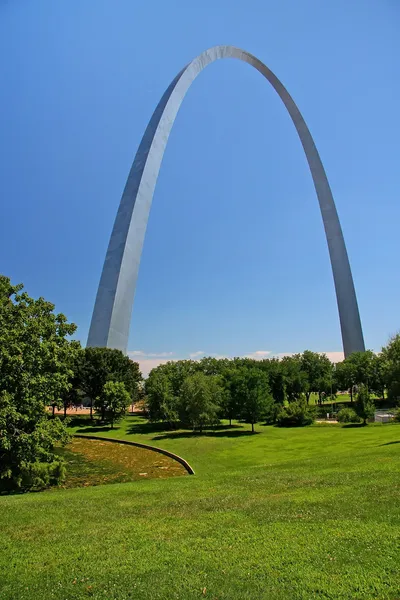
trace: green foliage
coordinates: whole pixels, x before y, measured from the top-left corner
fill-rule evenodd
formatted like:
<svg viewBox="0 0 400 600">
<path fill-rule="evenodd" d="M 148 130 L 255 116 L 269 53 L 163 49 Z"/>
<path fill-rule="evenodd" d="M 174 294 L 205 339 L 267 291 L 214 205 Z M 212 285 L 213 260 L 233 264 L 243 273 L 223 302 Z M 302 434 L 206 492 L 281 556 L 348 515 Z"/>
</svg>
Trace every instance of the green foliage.
<svg viewBox="0 0 400 600">
<path fill-rule="evenodd" d="M 192 426 L 193 430 L 198 429 L 202 433 L 203 428 L 207 425 L 213 425 L 217 423 L 220 409 L 222 390 L 218 377 L 214 376 L 207 376 L 200 372 L 187 377 L 182 384 L 180 400 L 180 413 L 181 421 L 186 424 Z"/>
<path fill-rule="evenodd" d="M 179 420 L 179 399 L 173 394 L 172 385 L 170 380 L 165 372 L 157 369 L 153 369 L 145 383 L 145 405 L 150 421 L 162 421 L 169 424 L 172 428 Z"/>
<path fill-rule="evenodd" d="M 286 397 L 289 402 L 299 401 L 305 394 L 308 398 L 310 391 L 307 373 L 302 368 L 301 355 L 293 355 L 295 356 L 284 357 L 282 360 L 282 364 L 285 380 Z"/>
<path fill-rule="evenodd" d="M 382 349 L 382 354 L 384 379 L 386 379 L 389 397 L 393 401 L 400 399 L 400 334 L 397 334 L 390 339 L 388 345 Z"/>
<path fill-rule="evenodd" d="M 102 394 L 105 384 L 110 381 L 114 381 L 123 383 L 133 402 L 138 396 L 138 385 L 142 378 L 138 364 L 134 362 L 120 350 L 107 348 L 95 347 L 89 347 L 84 350 L 81 362 L 78 367 L 78 377 L 79 385 L 83 392 L 90 398 L 92 403 L 96 401 Z M 101 415 L 103 421 L 106 416 L 104 411 Z"/>
<path fill-rule="evenodd" d="M 309 405 L 303 400 L 299 400 L 290 403 L 286 406 L 282 407 L 278 413 L 277 418 L 277 424 L 281 427 L 301 427 L 311 425 L 315 419 L 315 408 Z"/>
<path fill-rule="evenodd" d="M 115 422 L 119 420 L 124 416 L 131 401 L 131 396 L 126 389 L 124 383 L 116 381 L 107 381 L 104 385 L 101 394 L 95 400 L 94 406 L 96 410 L 102 417 L 110 422 L 113 428 Z"/>
<path fill-rule="evenodd" d="M 235 384 L 235 393 L 240 400 L 240 404 L 237 402 L 240 407 L 239 412 L 240 418 L 246 422 L 251 424 L 253 433 L 255 423 L 261 420 L 272 420 L 274 402 L 270 390 L 268 382 L 268 376 L 264 373 L 256 369 L 242 368 L 236 371 L 234 380 Z"/>
<path fill-rule="evenodd" d="M 360 418 L 357 414 L 352 408 L 348 408 L 344 407 L 338 412 L 337 419 L 340 423 L 356 423 L 360 422 Z"/>
<path fill-rule="evenodd" d="M 63 471 L 54 450 L 55 443 L 63 444 L 69 439 L 66 429 L 59 419 L 49 420 L 47 410 L 48 405 L 61 405 L 61 399 L 70 387 L 73 361 L 80 348 L 79 343 L 68 341 L 67 336 L 72 335 L 77 327 L 73 324 L 68 323 L 64 315 L 53 313 L 54 305 L 41 298 L 34 300 L 22 291 L 22 285 L 13 286 L 8 278 L 0 275 L 0 484 L 0 489 L 22 488 L 27 489 L 42 487 L 57 477 L 61 478 Z"/>
<path fill-rule="evenodd" d="M 317 353 L 307 350 L 306 349 L 300 357 L 300 367 L 302 372 L 306 374 L 307 383 L 305 391 L 308 404 L 311 392 L 318 393 L 320 398 L 322 393 L 326 393 L 331 388 L 333 375 L 332 370 L 332 364 L 326 355 Z"/>
<path fill-rule="evenodd" d="M 370 396 L 367 386 L 361 385 L 359 389 L 355 406 L 356 413 L 366 426 L 367 420 L 373 417 L 375 412 L 375 406 L 373 401 Z"/>
</svg>

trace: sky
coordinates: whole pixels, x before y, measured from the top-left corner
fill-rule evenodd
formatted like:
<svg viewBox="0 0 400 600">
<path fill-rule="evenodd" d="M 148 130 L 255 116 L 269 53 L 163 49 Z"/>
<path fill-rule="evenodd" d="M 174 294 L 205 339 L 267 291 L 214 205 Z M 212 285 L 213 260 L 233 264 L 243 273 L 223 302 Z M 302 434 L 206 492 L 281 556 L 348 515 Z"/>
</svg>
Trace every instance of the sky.
<svg viewBox="0 0 400 600">
<path fill-rule="evenodd" d="M 30 296 L 46 298 L 78 326 L 76 337 L 85 344 L 106 249 L 126 177 L 148 121 L 165 88 L 186 63 L 210 46 L 229 43 L 253 53 L 273 70 L 289 90 L 310 128 L 330 181 L 348 249 L 367 347 L 377 351 L 400 326 L 398 299 L 400 292 L 399 253 L 400 187 L 398 99 L 400 95 L 400 3 L 396 0 L 253 0 L 162 1 L 93 0 L 0 0 L 0 272 L 25 285 Z M 338 358 L 342 349 L 339 321 L 326 241 L 313 184 L 296 131 L 276 93 L 254 69 L 233 59 L 212 64 L 195 80 L 182 105 L 171 134 L 159 176 L 146 235 L 131 324 L 129 351 L 145 371 L 162 361 L 206 355 L 267 357 L 311 349 Z"/>
</svg>

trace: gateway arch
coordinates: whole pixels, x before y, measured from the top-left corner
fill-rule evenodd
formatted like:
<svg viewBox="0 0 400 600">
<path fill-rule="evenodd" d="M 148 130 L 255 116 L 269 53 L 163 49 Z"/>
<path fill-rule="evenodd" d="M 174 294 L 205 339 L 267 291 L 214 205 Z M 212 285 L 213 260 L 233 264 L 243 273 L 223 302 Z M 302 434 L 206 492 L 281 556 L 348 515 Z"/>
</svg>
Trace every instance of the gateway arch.
<svg viewBox="0 0 400 600">
<path fill-rule="evenodd" d="M 265 77 L 275 90 L 284 104 L 294 124 L 305 152 L 317 194 L 328 245 L 336 293 L 344 351 L 346 357 L 353 352 L 365 350 L 361 324 L 353 280 L 342 231 L 332 194 L 319 154 L 306 124 L 298 108 L 286 89 L 272 71 L 258 59 L 247 52 L 232 46 L 216 46 L 202 53 L 179 72 L 165 92 L 153 114 L 142 139 L 129 174 L 116 217 L 108 247 L 98 289 L 90 327 L 87 345 L 92 346 L 116 348 L 126 352 L 135 290 L 145 233 L 157 178 L 168 138 L 180 106 L 192 82 L 205 67 L 218 59 L 235 58 L 245 62 L 255 68 Z"/>
</svg>

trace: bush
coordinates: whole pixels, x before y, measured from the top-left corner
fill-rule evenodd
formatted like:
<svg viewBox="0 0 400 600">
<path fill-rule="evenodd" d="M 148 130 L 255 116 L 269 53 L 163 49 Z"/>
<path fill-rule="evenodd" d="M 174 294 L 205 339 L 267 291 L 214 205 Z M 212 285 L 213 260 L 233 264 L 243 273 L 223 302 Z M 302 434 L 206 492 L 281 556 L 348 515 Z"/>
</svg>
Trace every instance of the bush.
<svg viewBox="0 0 400 600">
<path fill-rule="evenodd" d="M 21 486 L 23 489 L 40 490 L 52 485 L 60 484 L 65 479 L 66 471 L 64 462 L 60 461 L 54 461 L 51 463 L 42 463 L 38 462 L 29 464 L 26 468 L 22 468 L 21 473 Z"/>
<path fill-rule="evenodd" d="M 351 408 L 343 408 L 338 412 L 337 419 L 340 423 L 358 423 L 362 421 L 355 411 Z"/>
<path fill-rule="evenodd" d="M 287 406 L 282 407 L 277 416 L 277 425 L 281 427 L 298 427 L 310 425 L 315 421 L 315 409 L 307 404 L 304 399 L 289 403 Z"/>
</svg>

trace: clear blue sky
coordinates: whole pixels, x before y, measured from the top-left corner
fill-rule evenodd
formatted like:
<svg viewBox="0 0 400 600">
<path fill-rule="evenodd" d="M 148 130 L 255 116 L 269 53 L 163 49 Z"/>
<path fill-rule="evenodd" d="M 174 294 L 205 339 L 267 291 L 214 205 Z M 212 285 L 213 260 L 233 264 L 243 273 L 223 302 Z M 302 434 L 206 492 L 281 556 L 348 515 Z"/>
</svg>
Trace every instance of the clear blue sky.
<svg viewBox="0 0 400 600">
<path fill-rule="evenodd" d="M 256 0 L 150 1 L 114 0 L 0 1 L 0 202 L 0 271 L 25 285 L 31 296 L 43 295 L 79 326 L 78 337 L 85 342 L 106 247 L 125 180 L 145 126 L 166 86 L 184 64 L 209 46 L 232 43 L 258 56 L 282 79 L 302 111 L 318 147 L 332 186 L 346 240 L 356 286 L 367 347 L 378 349 L 399 326 L 400 184 L 399 154 L 400 38 L 400 3 L 396 0 Z M 129 349 L 149 355 L 185 357 L 198 351 L 230 356 L 256 352 L 341 351 L 339 324 L 327 248 L 312 181 L 295 130 L 277 96 L 260 75 L 244 63 L 228 59 L 211 65 L 192 85 L 175 123 L 161 170 L 148 227 L 133 314 Z"/>
</svg>

